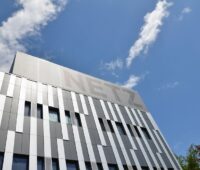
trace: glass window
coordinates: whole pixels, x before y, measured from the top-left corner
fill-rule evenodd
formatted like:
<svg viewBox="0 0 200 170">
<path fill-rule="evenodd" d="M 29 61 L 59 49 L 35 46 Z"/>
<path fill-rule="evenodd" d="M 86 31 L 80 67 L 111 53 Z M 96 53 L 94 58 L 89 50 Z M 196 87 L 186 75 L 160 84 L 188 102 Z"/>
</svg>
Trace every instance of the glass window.
<svg viewBox="0 0 200 170">
<path fill-rule="evenodd" d="M 127 165 L 123 165 L 124 170 L 129 170 L 128 166 Z"/>
<path fill-rule="evenodd" d="M 0 153 L 0 169 L 2 169 L 3 161 L 3 153 Z"/>
<path fill-rule="evenodd" d="M 70 112 L 69 111 L 65 111 L 65 115 L 66 121 L 67 124 L 71 124 L 72 123 L 71 120 Z"/>
<path fill-rule="evenodd" d="M 141 138 L 141 135 L 137 127 L 138 126 L 134 126 L 134 128 L 139 138 L 140 136 Z"/>
<path fill-rule="evenodd" d="M 79 170 L 79 169 L 78 165 L 76 161 L 67 161 L 67 170 Z"/>
<path fill-rule="evenodd" d="M 134 137 L 134 134 L 131 128 L 131 125 L 127 124 L 127 126 L 132 137 L 133 135 Z"/>
<path fill-rule="evenodd" d="M 59 115 L 59 110 L 56 108 L 49 107 L 49 120 L 55 122 L 60 122 Z"/>
<path fill-rule="evenodd" d="M 29 101 L 25 101 L 24 115 L 27 116 L 31 116 L 31 103 Z"/>
<path fill-rule="evenodd" d="M 13 161 L 12 170 L 28 170 L 29 162 L 28 156 L 16 155 L 14 155 Z"/>
<path fill-rule="evenodd" d="M 108 164 L 108 169 L 111 170 L 118 170 L 118 169 L 117 165 L 113 164 Z"/>
<path fill-rule="evenodd" d="M 120 134 L 122 135 L 126 135 L 126 133 L 122 123 L 116 122 L 117 127 Z"/>
<path fill-rule="evenodd" d="M 141 128 L 143 132 L 146 137 L 146 138 L 151 139 L 151 138 L 146 128 L 142 127 Z"/>
<path fill-rule="evenodd" d="M 44 170 L 44 158 L 40 157 L 38 157 L 37 160 L 37 170 Z"/>
<path fill-rule="evenodd" d="M 102 164 L 101 163 L 97 163 L 98 170 L 103 170 Z"/>
<path fill-rule="evenodd" d="M 75 125 L 82 127 L 80 126 L 82 126 L 80 116 L 78 113 L 75 113 Z"/>
<path fill-rule="evenodd" d="M 37 118 L 42 119 L 43 117 L 43 108 L 41 104 L 37 104 Z"/>
<path fill-rule="evenodd" d="M 114 130 L 110 120 L 107 120 L 109 127 L 111 132 L 114 133 Z"/>
<path fill-rule="evenodd" d="M 142 166 L 142 170 L 149 170 L 149 168 L 145 166 Z"/>
<path fill-rule="evenodd" d="M 100 117 L 99 119 L 100 125 L 103 131 L 106 131 L 103 121 Z"/>
<path fill-rule="evenodd" d="M 85 162 L 86 168 L 86 170 L 92 170 L 90 162 Z"/>
<path fill-rule="evenodd" d="M 58 161 L 57 159 L 52 159 L 52 170 L 59 170 Z"/>
</svg>

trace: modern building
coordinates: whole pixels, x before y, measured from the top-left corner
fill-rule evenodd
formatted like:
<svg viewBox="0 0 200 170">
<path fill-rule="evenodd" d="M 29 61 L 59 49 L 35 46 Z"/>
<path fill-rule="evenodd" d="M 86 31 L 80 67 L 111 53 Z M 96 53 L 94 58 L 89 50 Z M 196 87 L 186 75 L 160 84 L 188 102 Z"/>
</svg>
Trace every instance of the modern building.
<svg viewBox="0 0 200 170">
<path fill-rule="evenodd" d="M 137 92 L 133 91 L 87 75 L 23 53 L 17 53 L 9 73 L 0 72 L 0 169 L 5 170 L 181 170 L 180 166 L 151 115 L 147 110 L 145 106 Z"/>
</svg>

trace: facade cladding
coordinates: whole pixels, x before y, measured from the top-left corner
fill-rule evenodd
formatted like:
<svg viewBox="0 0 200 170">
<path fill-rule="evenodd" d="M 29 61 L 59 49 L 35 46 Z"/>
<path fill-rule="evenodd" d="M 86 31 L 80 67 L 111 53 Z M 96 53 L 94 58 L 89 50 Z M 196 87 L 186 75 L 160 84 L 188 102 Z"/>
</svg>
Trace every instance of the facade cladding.
<svg viewBox="0 0 200 170">
<path fill-rule="evenodd" d="M 57 65 L 44 60 L 21 53 L 17 53 L 11 69 L 10 73 L 0 73 L 0 169 L 5 170 L 92 170 L 179 170 L 181 169 L 175 157 L 166 142 L 158 127 L 137 93 L 98 79 Z"/>
</svg>

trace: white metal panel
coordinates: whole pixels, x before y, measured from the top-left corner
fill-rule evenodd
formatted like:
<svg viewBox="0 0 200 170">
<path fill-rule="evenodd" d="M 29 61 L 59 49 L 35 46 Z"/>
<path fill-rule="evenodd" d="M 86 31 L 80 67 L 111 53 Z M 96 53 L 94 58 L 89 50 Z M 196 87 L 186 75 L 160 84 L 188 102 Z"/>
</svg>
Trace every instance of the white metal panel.
<svg viewBox="0 0 200 170">
<path fill-rule="evenodd" d="M 111 103 L 109 102 L 107 102 L 109 108 L 111 113 L 114 120 L 114 121 L 118 121 L 118 120 L 114 111 Z"/>
<path fill-rule="evenodd" d="M 43 104 L 43 95 L 42 94 L 43 84 L 39 82 L 37 84 L 37 103 L 42 104 Z"/>
<path fill-rule="evenodd" d="M 0 95 L 0 126 L 1 124 L 3 113 L 4 108 L 5 104 L 6 96 L 2 95 Z"/>
<path fill-rule="evenodd" d="M 75 92 L 71 92 L 71 96 L 74 109 L 75 112 L 79 113 L 78 102 L 77 104 L 76 93 Z"/>
<path fill-rule="evenodd" d="M 140 165 L 139 160 L 138 160 L 134 150 L 132 149 L 130 149 L 130 151 L 134 161 L 137 168 L 137 170 L 142 170 Z"/>
<path fill-rule="evenodd" d="M 25 100 L 21 99 L 19 100 L 18 109 L 17 117 L 16 126 L 16 130 L 17 132 L 21 132 L 22 133 L 23 132 L 24 118 L 24 110 Z"/>
<path fill-rule="evenodd" d="M 51 85 L 46 86 L 48 87 L 48 105 L 54 107 L 53 93 L 53 89 Z"/>
<path fill-rule="evenodd" d="M 58 151 L 59 165 L 59 169 L 62 170 L 67 170 L 66 165 L 65 155 L 64 144 L 62 139 L 57 139 L 57 145 Z"/>
<path fill-rule="evenodd" d="M 113 151 L 114 155 L 115 158 L 119 169 L 122 170 L 124 169 L 123 166 L 122 162 L 120 157 L 115 143 L 112 135 L 111 132 L 107 132 L 110 143 Z"/>
<path fill-rule="evenodd" d="M 94 106 L 93 100 L 91 96 L 90 98 L 88 95 L 88 99 L 90 104 L 94 119 L 97 129 L 100 139 L 102 145 L 105 146 L 106 146 L 106 142 L 104 137 L 103 134 L 100 124 L 98 118 L 95 107 Z"/>
<path fill-rule="evenodd" d="M 161 153 L 156 153 L 159 160 L 161 164 L 164 169 L 164 170 L 168 170 L 168 168 L 167 168 L 165 163 L 163 159 L 160 154 Z"/>
<path fill-rule="evenodd" d="M 128 137 L 132 147 L 132 149 L 137 150 L 136 146 L 133 139 L 132 138 L 132 137 L 129 130 L 128 129 L 128 128 L 122 114 L 120 110 L 118 105 L 116 103 L 115 105 L 116 109 L 118 114 L 120 118 L 124 128 Z"/>
<path fill-rule="evenodd" d="M 128 115 L 128 116 L 131 121 L 132 125 L 136 125 L 135 121 L 134 121 L 133 117 L 130 112 L 128 108 L 126 106 L 124 107 Z"/>
<path fill-rule="evenodd" d="M 83 94 L 79 94 L 82 106 L 84 114 L 89 115 L 87 107 L 84 96 Z"/>
<path fill-rule="evenodd" d="M 8 88 L 7 92 L 7 96 L 13 97 L 14 88 L 15 84 L 16 76 L 14 75 L 10 75 L 10 79 Z"/>
<path fill-rule="evenodd" d="M 104 170 L 109 170 L 108 167 L 107 161 L 105 155 L 103 148 L 101 145 L 97 145 L 100 157 L 102 164 Z"/>
<path fill-rule="evenodd" d="M 142 124 L 140 120 L 139 119 L 137 114 L 133 108 L 131 108 L 131 110 L 133 114 L 133 115 L 136 119 L 137 122 L 140 127 L 142 127 Z"/>
<path fill-rule="evenodd" d="M 2 85 L 5 74 L 4 72 L 0 72 L 0 91 L 2 86 Z"/>
<path fill-rule="evenodd" d="M 23 78 L 22 77 L 21 86 L 20 93 L 20 97 L 18 97 L 22 100 L 25 100 L 26 94 L 26 93 L 27 79 Z"/>
<path fill-rule="evenodd" d="M 37 170 L 37 156 L 35 156 L 29 155 L 29 170 Z"/>
<path fill-rule="evenodd" d="M 13 157 L 13 153 L 7 152 L 5 152 L 4 157 L 3 165 L 2 170 L 12 170 Z"/>
<path fill-rule="evenodd" d="M 100 103 L 102 107 L 104 114 L 107 120 L 110 120 L 110 118 L 107 110 L 105 104 L 103 100 L 100 100 Z"/>
<path fill-rule="evenodd" d="M 146 112 L 149 119 L 153 126 L 155 130 L 159 130 L 159 129 L 151 114 L 152 113 Z"/>
<path fill-rule="evenodd" d="M 29 155 L 33 156 L 37 156 L 37 135 L 34 135 L 30 134 L 30 144 L 29 151 Z"/>
</svg>

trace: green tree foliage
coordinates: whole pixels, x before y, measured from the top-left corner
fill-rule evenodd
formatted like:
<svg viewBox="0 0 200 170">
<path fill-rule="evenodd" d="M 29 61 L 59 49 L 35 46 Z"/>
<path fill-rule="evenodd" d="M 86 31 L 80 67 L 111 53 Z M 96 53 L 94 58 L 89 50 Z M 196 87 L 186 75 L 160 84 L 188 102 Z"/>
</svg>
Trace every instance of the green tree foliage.
<svg viewBox="0 0 200 170">
<path fill-rule="evenodd" d="M 183 170 L 200 170 L 200 165 L 199 158 L 200 152 L 199 147 L 195 146 L 196 145 L 191 145 L 188 150 L 188 152 L 186 156 L 187 157 L 181 156 L 177 156 L 177 158 Z"/>
</svg>

